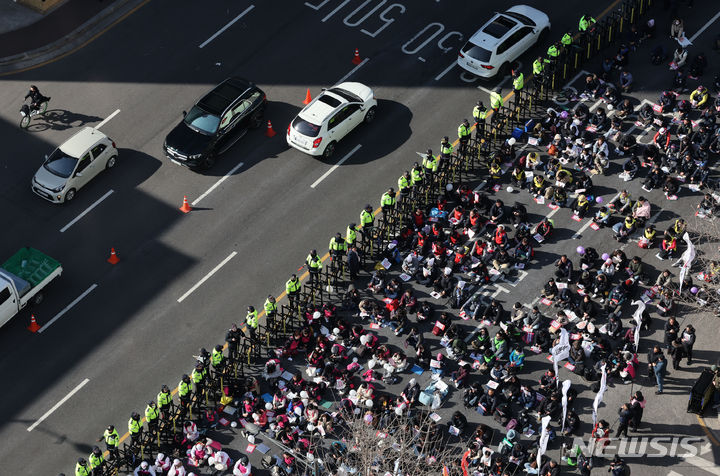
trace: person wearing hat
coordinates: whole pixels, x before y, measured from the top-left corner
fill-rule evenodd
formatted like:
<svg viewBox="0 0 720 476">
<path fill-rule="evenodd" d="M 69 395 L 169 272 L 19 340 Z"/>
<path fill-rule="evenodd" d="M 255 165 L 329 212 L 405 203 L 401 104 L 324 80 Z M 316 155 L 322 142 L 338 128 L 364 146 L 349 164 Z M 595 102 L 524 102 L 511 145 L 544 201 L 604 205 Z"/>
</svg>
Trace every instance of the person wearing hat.
<svg viewBox="0 0 720 476">
<path fill-rule="evenodd" d="M 89 476 L 92 474 L 92 470 L 89 466 L 87 462 L 84 458 L 79 458 L 75 468 L 75 476 Z"/>
<path fill-rule="evenodd" d="M 476 106 L 474 107 L 472 112 L 475 123 L 476 133 L 476 139 L 479 139 L 482 132 L 484 132 L 485 122 L 488 112 L 482 101 L 477 101 Z"/>
<path fill-rule="evenodd" d="M 147 424 L 149 433 L 154 435 L 158 431 L 159 416 L 160 412 L 155 401 L 150 400 L 145 410 L 145 417 Z"/>
<path fill-rule="evenodd" d="M 306 259 L 305 266 L 307 267 L 309 279 L 308 281 L 311 286 L 320 284 L 320 280 L 319 275 L 322 269 L 322 261 L 318 255 L 317 250 L 312 249 Z M 347 234 L 346 241 L 351 238 L 351 232 L 352 234 L 353 243 L 356 237 L 354 229 L 354 226 L 347 228 Z"/>
<path fill-rule="evenodd" d="M 608 471 L 614 476 L 623 476 L 630 473 L 629 468 L 625 462 L 621 459 L 619 455 L 615 455 L 614 459 L 610 463 L 610 467 Z"/>
<path fill-rule="evenodd" d="M 154 467 L 150 465 L 147 461 L 143 461 L 134 469 L 134 476 L 156 476 L 157 473 Z"/>
<path fill-rule="evenodd" d="M 192 401 L 192 382 L 190 378 L 187 374 L 183 374 L 177 388 L 180 401 L 181 413 L 181 417 L 185 415 Z"/>
<path fill-rule="evenodd" d="M 428 181 L 430 185 L 433 183 L 433 176 L 437 173 L 439 165 L 438 158 L 433 155 L 433 151 L 428 148 L 423 158 L 422 164 L 424 169 L 424 174 Z"/>
<path fill-rule="evenodd" d="M 169 457 L 161 452 L 157 454 L 153 468 L 157 474 L 163 474 L 167 472 L 170 468 L 172 463 Z"/>
<path fill-rule="evenodd" d="M 167 476 L 188 476 L 187 471 L 180 460 L 175 458 L 172 465 L 168 471 Z"/>
<path fill-rule="evenodd" d="M 291 306 L 296 306 L 299 304 L 299 300 L 301 287 L 301 283 L 298 277 L 294 274 L 292 274 L 290 279 L 286 283 L 286 293 Z M 344 241 L 340 235 L 339 241 L 340 246 L 344 246 Z M 332 239 L 338 240 L 339 233 Z"/>
<path fill-rule="evenodd" d="M 141 421 L 139 413 L 133 411 L 130 418 L 128 421 L 128 431 L 130 435 L 131 439 L 131 446 L 140 444 L 143 430 L 142 421 Z"/>
<path fill-rule="evenodd" d="M 207 382 L 207 370 L 202 363 L 197 363 L 191 374 L 191 378 L 193 382 L 194 386 L 194 390 L 196 395 L 196 405 L 200 404 L 201 397 L 203 396 Z M 254 338 L 254 331 L 251 331 L 251 338 Z M 249 330 L 252 327 L 248 326 Z"/>
<path fill-rule="evenodd" d="M 441 160 L 440 165 L 441 168 L 446 168 L 451 160 L 453 152 L 453 145 L 449 141 L 449 137 L 445 135 L 441 141 L 440 148 L 440 156 Z"/>
<path fill-rule="evenodd" d="M 105 441 L 106 449 L 108 451 L 110 459 L 118 458 L 118 454 L 119 436 L 117 430 L 113 425 L 109 425 L 101 437 L 97 441 L 99 442 L 103 440 Z"/>
<path fill-rule="evenodd" d="M 466 154 L 467 146 L 471 136 L 471 128 L 468 120 L 464 119 L 462 123 L 458 127 L 458 138 L 460 145 L 460 154 Z"/>
</svg>

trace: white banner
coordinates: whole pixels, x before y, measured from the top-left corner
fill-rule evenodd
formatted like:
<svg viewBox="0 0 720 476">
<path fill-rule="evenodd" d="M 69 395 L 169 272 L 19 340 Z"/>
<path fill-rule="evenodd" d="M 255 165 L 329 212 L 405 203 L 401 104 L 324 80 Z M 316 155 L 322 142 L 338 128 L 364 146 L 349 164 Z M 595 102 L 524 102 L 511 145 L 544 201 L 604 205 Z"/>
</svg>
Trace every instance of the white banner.
<svg viewBox="0 0 720 476">
<path fill-rule="evenodd" d="M 568 379 L 563 382 L 562 389 L 562 401 L 563 413 L 561 433 L 564 432 L 565 422 L 567 415 L 567 408 L 568 400 L 567 393 L 571 385 L 571 381 Z"/>
<path fill-rule="evenodd" d="M 549 438 L 548 426 L 550 422 L 551 418 L 549 415 L 542 418 L 541 423 L 541 432 L 539 442 L 538 452 L 537 457 L 537 467 L 540 468 L 542 467 L 541 463 L 542 457 L 546 451 Z"/>
<path fill-rule="evenodd" d="M 636 310 L 633 315 L 633 317 L 636 323 L 636 326 L 634 334 L 634 339 L 635 353 L 639 352 L 640 330 L 642 319 L 642 315 L 646 308 L 646 306 L 644 302 L 640 300 L 632 301 L 632 305 L 636 305 L 638 306 Z"/>
<path fill-rule="evenodd" d="M 566 329 L 562 328 L 560 330 L 561 334 L 560 335 L 559 343 L 551 349 L 551 352 L 553 363 L 556 379 L 556 385 L 559 386 L 559 374 L 558 363 L 563 360 L 569 357 L 570 344 L 569 339 L 569 335 Z"/>
<path fill-rule="evenodd" d="M 687 249 L 685 251 L 682 256 L 683 264 L 680 270 L 679 277 L 679 292 L 682 292 L 683 281 L 686 275 L 689 270 L 696 255 L 695 248 L 687 232 L 684 232 L 683 239 L 687 245 Z"/>
<path fill-rule="evenodd" d="M 599 405 L 603 399 L 603 395 L 607 387 L 607 383 L 606 364 L 603 364 L 601 371 L 602 373 L 599 390 L 594 400 L 593 407 L 593 424 L 597 424 L 597 412 Z"/>
</svg>

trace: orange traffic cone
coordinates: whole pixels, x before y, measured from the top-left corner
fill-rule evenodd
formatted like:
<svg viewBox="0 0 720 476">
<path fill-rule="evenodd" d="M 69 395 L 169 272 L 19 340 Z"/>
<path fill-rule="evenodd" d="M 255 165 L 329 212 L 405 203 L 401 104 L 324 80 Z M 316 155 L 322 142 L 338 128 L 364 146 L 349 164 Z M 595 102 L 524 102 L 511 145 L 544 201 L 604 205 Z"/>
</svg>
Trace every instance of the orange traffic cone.
<svg viewBox="0 0 720 476">
<path fill-rule="evenodd" d="M 268 120 L 266 134 L 264 134 L 268 137 L 272 137 L 276 135 L 276 132 L 273 130 L 272 125 L 270 120 Z"/>
<path fill-rule="evenodd" d="M 359 65 L 362 61 L 359 54 L 359 51 L 356 47 L 354 54 L 354 56 L 352 60 L 352 63 L 357 65 L 358 63 Z"/>
<path fill-rule="evenodd" d="M 30 332 L 35 333 L 42 327 L 38 325 L 38 324 L 34 315 L 35 314 L 31 315 L 31 320 L 30 324 L 27 328 Z"/>
<path fill-rule="evenodd" d="M 183 203 L 181 207 L 178 209 L 184 213 L 189 213 L 192 209 L 189 203 L 188 204 L 187 196 L 184 196 L 183 199 Z"/>
<path fill-rule="evenodd" d="M 119 259 L 114 248 L 111 248 L 111 254 L 107 261 L 109 263 L 113 265 L 117 264 L 119 261 Z"/>
<path fill-rule="evenodd" d="M 311 94 L 309 89 L 307 89 L 307 91 L 305 99 L 303 102 L 303 104 L 307 105 L 308 104 L 312 101 Z"/>
</svg>

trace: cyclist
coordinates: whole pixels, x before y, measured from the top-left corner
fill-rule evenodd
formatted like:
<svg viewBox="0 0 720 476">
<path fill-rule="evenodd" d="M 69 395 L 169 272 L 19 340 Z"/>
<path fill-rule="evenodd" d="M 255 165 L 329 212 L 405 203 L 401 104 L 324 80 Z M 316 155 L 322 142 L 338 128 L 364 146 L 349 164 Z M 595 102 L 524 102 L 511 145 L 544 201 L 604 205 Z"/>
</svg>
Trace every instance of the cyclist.
<svg viewBox="0 0 720 476">
<path fill-rule="evenodd" d="M 25 100 L 31 97 L 31 103 L 30 108 L 33 110 L 38 110 L 43 102 L 49 101 L 52 98 L 46 97 L 40 93 L 39 89 L 35 85 L 31 85 L 29 90 L 24 99 Z"/>
</svg>

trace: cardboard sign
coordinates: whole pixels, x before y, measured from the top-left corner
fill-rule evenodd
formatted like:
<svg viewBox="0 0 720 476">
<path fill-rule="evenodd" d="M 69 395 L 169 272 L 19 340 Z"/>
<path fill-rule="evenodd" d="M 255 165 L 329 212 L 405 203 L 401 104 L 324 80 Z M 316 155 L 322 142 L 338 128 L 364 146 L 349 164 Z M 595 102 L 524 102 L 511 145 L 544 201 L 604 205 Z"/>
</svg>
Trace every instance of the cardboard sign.
<svg viewBox="0 0 720 476">
<path fill-rule="evenodd" d="M 593 222 L 590 224 L 590 228 L 591 228 L 596 231 L 600 229 L 600 227 L 597 223 Z"/>
<path fill-rule="evenodd" d="M 573 220 L 578 222 L 582 221 L 582 218 L 577 215 L 578 214 L 573 213 L 571 216 L 571 217 Z"/>
</svg>

